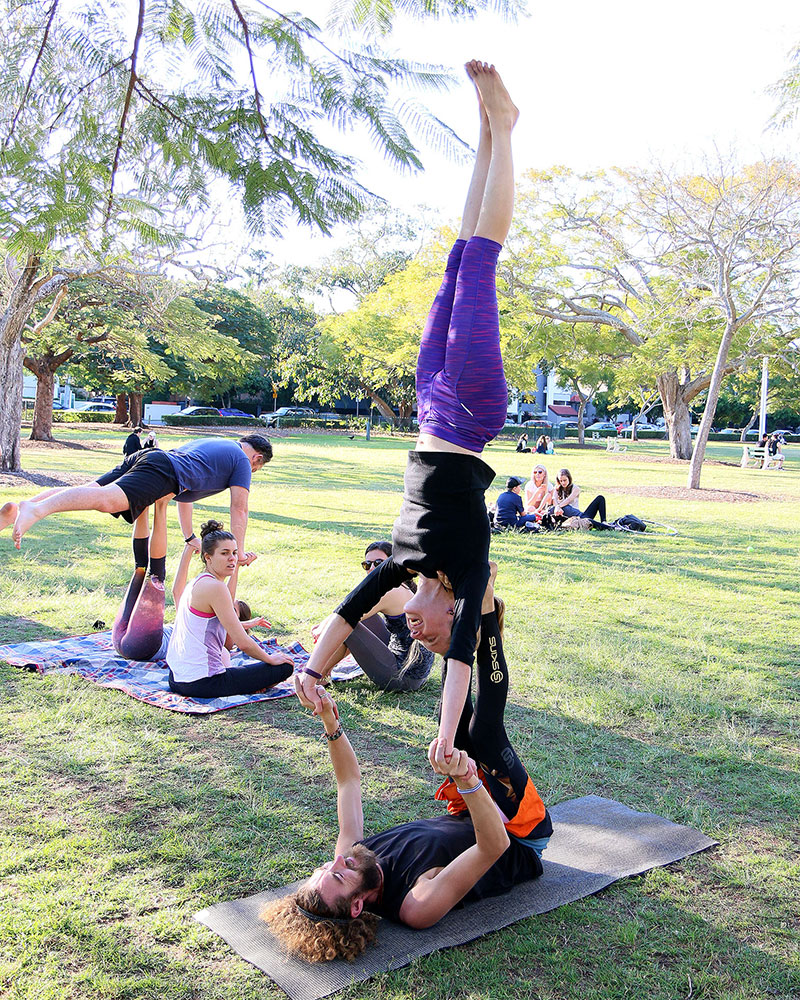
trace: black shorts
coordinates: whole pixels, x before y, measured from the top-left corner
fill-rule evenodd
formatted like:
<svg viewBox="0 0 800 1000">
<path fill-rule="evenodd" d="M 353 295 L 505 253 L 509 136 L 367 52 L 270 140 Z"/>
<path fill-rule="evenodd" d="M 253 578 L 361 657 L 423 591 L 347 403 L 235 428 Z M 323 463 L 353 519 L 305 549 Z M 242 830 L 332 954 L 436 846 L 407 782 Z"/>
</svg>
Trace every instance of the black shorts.
<svg viewBox="0 0 800 1000">
<path fill-rule="evenodd" d="M 101 487 L 115 482 L 125 494 L 129 502 L 129 509 L 118 512 L 114 512 L 112 516 L 121 517 L 131 524 L 148 507 L 164 496 L 173 495 L 179 493 L 179 486 L 173 465 L 165 453 L 157 449 L 149 449 L 135 453 L 114 469 L 96 480 Z"/>
</svg>

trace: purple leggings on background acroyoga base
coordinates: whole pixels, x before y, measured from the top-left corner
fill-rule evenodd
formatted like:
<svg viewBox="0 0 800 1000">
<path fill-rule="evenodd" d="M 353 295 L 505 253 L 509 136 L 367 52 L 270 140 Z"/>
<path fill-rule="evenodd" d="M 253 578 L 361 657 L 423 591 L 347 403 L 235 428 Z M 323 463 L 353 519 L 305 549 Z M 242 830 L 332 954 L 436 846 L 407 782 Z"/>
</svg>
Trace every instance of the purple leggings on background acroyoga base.
<svg viewBox="0 0 800 1000">
<path fill-rule="evenodd" d="M 469 241 L 457 240 L 450 252 L 443 281 L 429 314 L 420 345 L 416 376 L 419 432 L 426 432 L 472 451 L 480 452 L 503 428 L 507 413 L 507 391 L 499 340 L 499 321 L 495 281 L 496 263 L 502 245 L 482 237 L 472 237 Z"/>
<path fill-rule="evenodd" d="M 151 661 L 160 648 L 163 640 L 165 597 L 164 585 L 165 567 L 165 557 L 150 557 L 150 576 L 147 572 L 149 538 L 133 538 L 135 569 L 121 606 L 117 613 L 112 630 L 114 648 L 122 656 L 130 660 Z"/>
</svg>

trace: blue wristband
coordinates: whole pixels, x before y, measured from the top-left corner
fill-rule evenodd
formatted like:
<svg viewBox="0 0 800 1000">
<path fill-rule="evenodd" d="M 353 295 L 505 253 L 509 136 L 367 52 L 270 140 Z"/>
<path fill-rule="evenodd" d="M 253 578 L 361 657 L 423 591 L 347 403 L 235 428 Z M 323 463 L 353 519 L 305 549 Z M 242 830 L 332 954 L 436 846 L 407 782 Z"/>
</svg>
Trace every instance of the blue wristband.
<svg viewBox="0 0 800 1000">
<path fill-rule="evenodd" d="M 479 780 L 478 784 L 472 788 L 468 789 L 464 789 L 458 788 L 456 783 L 456 789 L 461 795 L 470 794 L 475 792 L 484 787 L 483 785 L 483 781 Z"/>
</svg>

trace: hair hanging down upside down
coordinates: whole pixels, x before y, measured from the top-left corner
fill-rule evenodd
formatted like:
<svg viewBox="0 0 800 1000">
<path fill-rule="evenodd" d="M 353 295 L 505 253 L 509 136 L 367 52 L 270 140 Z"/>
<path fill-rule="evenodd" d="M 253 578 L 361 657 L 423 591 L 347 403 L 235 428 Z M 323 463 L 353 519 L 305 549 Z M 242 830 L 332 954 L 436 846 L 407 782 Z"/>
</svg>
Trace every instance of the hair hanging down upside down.
<svg viewBox="0 0 800 1000">
<path fill-rule="evenodd" d="M 298 907 L 315 914 L 328 909 L 317 890 L 301 887 L 296 892 L 267 904 L 260 913 L 260 918 L 268 924 L 272 932 L 287 952 L 311 962 L 329 961 L 339 958 L 354 960 L 375 940 L 379 918 L 374 914 L 364 911 L 356 918 L 349 918 L 349 901 L 343 900 L 336 912 L 316 920 L 304 914 Z"/>
</svg>

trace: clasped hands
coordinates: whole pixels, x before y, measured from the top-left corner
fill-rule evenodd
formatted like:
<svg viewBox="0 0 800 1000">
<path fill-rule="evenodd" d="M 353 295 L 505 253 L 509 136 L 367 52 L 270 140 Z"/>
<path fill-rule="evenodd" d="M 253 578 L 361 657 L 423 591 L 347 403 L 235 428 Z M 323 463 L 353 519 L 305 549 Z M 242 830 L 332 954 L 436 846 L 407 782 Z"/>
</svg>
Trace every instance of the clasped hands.
<svg viewBox="0 0 800 1000">
<path fill-rule="evenodd" d="M 466 781 L 478 778 L 476 762 L 465 751 L 454 748 L 450 749 L 447 740 L 438 737 L 431 742 L 428 751 L 428 759 L 435 773 L 455 780 L 457 785 Z"/>
</svg>

